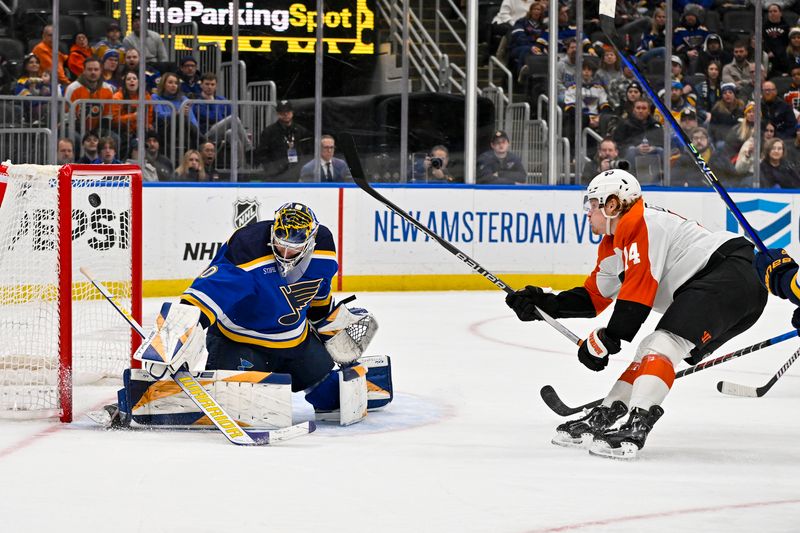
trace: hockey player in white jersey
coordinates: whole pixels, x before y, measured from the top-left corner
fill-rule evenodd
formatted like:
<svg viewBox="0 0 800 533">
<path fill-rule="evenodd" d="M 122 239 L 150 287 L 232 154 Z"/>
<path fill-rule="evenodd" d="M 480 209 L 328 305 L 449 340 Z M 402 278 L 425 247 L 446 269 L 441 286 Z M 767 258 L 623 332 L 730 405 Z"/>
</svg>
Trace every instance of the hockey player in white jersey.
<svg viewBox="0 0 800 533">
<path fill-rule="evenodd" d="M 747 239 L 726 231 L 713 232 L 670 211 L 646 204 L 638 181 L 625 170 L 614 169 L 598 174 L 587 187 L 585 206 L 592 233 L 604 236 L 599 245 L 596 266 L 581 286 L 555 294 L 530 285 L 506 297 L 507 303 L 523 321 L 540 320 L 536 306 L 555 318 L 594 317 L 616 300 L 613 313 L 607 325 L 592 331 L 578 349 L 578 361 L 595 372 L 606 368 L 610 356 L 621 351 L 623 341 L 631 342 L 652 309 L 663 314 L 654 331 L 645 337 L 635 349 L 632 362 L 617 379 L 602 403 L 585 416 L 559 425 L 553 443 L 566 446 L 587 446 L 592 454 L 625 459 L 636 457 L 653 426 L 663 413 L 661 405 L 673 384 L 676 366 L 684 359 L 694 364 L 717 348 L 755 323 L 764 309 L 767 295 L 752 266 L 753 246 Z M 629 419 L 619 426 L 614 425 L 627 414 Z"/>
</svg>

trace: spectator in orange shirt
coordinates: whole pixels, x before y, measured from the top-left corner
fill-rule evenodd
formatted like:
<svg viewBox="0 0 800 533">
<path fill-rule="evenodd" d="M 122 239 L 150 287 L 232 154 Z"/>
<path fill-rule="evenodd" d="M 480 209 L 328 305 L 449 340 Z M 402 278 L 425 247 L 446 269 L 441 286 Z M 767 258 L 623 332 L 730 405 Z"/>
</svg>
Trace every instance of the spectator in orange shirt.
<svg viewBox="0 0 800 533">
<path fill-rule="evenodd" d="M 102 71 L 100 60 L 94 57 L 90 57 L 84 61 L 84 71 L 78 79 L 67 87 L 65 94 L 67 100 L 74 103 L 79 100 L 113 100 L 113 90 L 101 79 Z M 82 114 L 85 118 L 85 122 L 79 125 L 79 132 L 91 130 L 97 130 L 109 126 L 111 115 L 110 103 L 93 102 L 73 106 L 76 120 L 80 121 Z"/>
<path fill-rule="evenodd" d="M 76 78 L 82 74 L 85 60 L 93 55 L 92 49 L 89 45 L 89 41 L 87 35 L 81 32 L 75 35 L 74 42 L 71 47 L 67 63 L 68 70 L 72 73 L 73 77 Z"/>
<path fill-rule="evenodd" d="M 125 75 L 122 86 L 113 96 L 113 100 L 121 102 L 112 104 L 111 109 L 113 129 L 120 135 L 120 153 L 126 153 L 130 139 L 137 134 L 138 106 L 139 80 L 138 73 L 134 71 L 128 71 Z M 146 106 L 146 129 L 151 129 L 153 120 L 153 106 Z M 150 101 L 151 95 L 145 91 L 145 99 Z"/>
<path fill-rule="evenodd" d="M 42 41 L 35 46 L 32 51 L 38 57 L 42 70 L 52 70 L 53 38 L 53 29 L 52 25 L 47 25 L 43 28 L 42 37 Z M 58 79 L 60 84 L 67 85 L 71 82 L 64 72 L 64 63 L 67 59 L 67 55 L 60 52 L 58 54 L 59 59 L 58 64 Z"/>
</svg>

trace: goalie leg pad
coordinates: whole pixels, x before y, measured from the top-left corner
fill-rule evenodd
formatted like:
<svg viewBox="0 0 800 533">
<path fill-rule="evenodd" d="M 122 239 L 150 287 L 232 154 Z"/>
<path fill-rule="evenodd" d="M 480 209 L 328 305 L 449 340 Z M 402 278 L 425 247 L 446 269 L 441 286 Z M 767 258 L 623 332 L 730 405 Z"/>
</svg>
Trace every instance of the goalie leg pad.
<svg viewBox="0 0 800 533">
<path fill-rule="evenodd" d="M 277 373 L 217 370 L 193 373 L 200 383 L 241 426 L 271 429 L 292 426 L 291 393 L 291 375 Z M 173 380 L 154 380 L 146 370 L 125 370 L 124 377 L 125 390 L 120 391 L 120 405 L 121 411 L 124 397 L 125 412 L 129 413 L 136 424 L 151 426 L 212 427 L 212 423 Z"/>
<path fill-rule="evenodd" d="M 393 399 L 393 390 L 391 370 L 391 357 L 382 355 L 378 356 L 363 356 L 357 361 L 368 369 L 367 380 L 367 387 L 368 409 L 373 410 L 381 408 L 389 404 Z"/>
<path fill-rule="evenodd" d="M 367 415 L 367 368 L 361 365 L 357 365 L 330 372 L 324 380 L 306 394 L 306 398 L 314 407 L 317 421 L 334 421 L 343 426 L 350 425 L 360 421 Z"/>
</svg>

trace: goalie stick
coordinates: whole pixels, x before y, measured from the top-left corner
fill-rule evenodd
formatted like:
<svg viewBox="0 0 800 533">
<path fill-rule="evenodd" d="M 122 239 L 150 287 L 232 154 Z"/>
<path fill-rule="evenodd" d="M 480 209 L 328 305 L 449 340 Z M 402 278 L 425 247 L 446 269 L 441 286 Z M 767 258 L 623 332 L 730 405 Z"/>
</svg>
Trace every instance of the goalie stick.
<svg viewBox="0 0 800 533">
<path fill-rule="evenodd" d="M 498 288 L 512 295 L 515 291 L 499 278 L 487 270 L 477 262 L 404 211 L 370 186 L 366 179 L 354 141 L 351 135 L 346 133 L 341 133 L 338 137 L 340 147 L 348 163 L 354 182 L 364 191 L 416 227 L 478 273 L 490 281 Z M 583 340 L 574 333 L 542 310 L 536 307 L 537 311 L 547 323 L 576 345 L 581 345 Z"/>
<path fill-rule="evenodd" d="M 184 368 L 174 373 L 171 377 L 193 402 L 224 435 L 231 443 L 239 445 L 265 445 L 298 437 L 313 432 L 316 428 L 315 422 L 310 421 L 274 430 L 251 430 L 242 428 L 202 386 L 189 371 Z M 116 299 L 101 282 L 96 280 L 89 270 L 84 267 L 80 267 L 81 272 L 119 313 L 142 338 L 146 338 L 146 334 L 140 325 L 133 317 Z"/>
<path fill-rule="evenodd" d="M 674 117 L 654 91 L 632 60 L 620 50 L 614 35 L 614 18 L 616 10 L 616 0 L 600 0 L 599 12 L 601 29 L 623 63 L 629 68 L 672 129 L 682 146 L 693 156 L 693 160 L 707 181 L 715 190 L 725 203 L 730 211 L 760 251 L 764 253 L 767 249 L 755 230 L 749 223 L 716 176 L 694 146 Z"/>
<path fill-rule="evenodd" d="M 727 354 L 694 365 L 676 373 L 675 379 L 677 379 L 742 356 L 798 336 L 798 331 L 794 330 Z M 547 385 L 541 388 L 540 394 L 546 405 L 557 414 L 564 417 L 573 415 L 586 409 L 590 409 L 602 403 L 603 398 L 575 407 L 570 407 L 562 401 L 552 386 Z M 789 366 L 800 356 L 800 350 L 798 350 L 779 372 L 768 384 L 760 388 L 765 390 L 757 396 L 763 395 Z M 718 388 L 721 392 L 725 392 L 720 387 L 723 382 L 719 382 Z M 738 385 L 733 385 L 737 387 L 750 388 Z M 741 394 L 747 396 L 751 395 Z"/>
<path fill-rule="evenodd" d="M 750 397 L 762 397 L 769 391 L 800 355 L 800 349 L 798 349 L 786 362 L 770 380 L 764 385 L 759 387 L 755 387 L 724 381 L 718 382 L 717 387 L 718 391 L 724 394 L 737 396 Z"/>
</svg>

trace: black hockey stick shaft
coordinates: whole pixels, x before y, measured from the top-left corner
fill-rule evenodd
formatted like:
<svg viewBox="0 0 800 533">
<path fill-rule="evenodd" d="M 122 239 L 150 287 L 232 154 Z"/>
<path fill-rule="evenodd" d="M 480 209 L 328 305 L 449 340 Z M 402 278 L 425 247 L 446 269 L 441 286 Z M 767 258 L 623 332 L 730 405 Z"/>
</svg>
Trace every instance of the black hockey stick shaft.
<svg viewBox="0 0 800 533">
<path fill-rule="evenodd" d="M 355 144 L 351 134 L 341 133 L 338 137 L 339 144 L 350 168 L 354 182 L 364 191 L 403 218 L 412 224 L 463 262 L 469 266 L 472 270 L 486 278 L 498 288 L 511 295 L 515 291 L 498 277 L 486 269 L 476 261 L 428 228 L 378 192 L 367 182 Z M 582 342 L 581 338 L 543 311 L 537 307 L 537 311 L 547 323 L 575 344 L 580 345 Z"/>
<path fill-rule="evenodd" d="M 798 336 L 798 330 L 791 331 L 724 355 L 697 364 L 677 372 L 675 376 L 676 379 L 698 372 L 759 350 Z M 602 402 L 603 398 L 575 407 L 570 407 L 562 401 L 552 386 L 546 385 L 540 390 L 540 395 L 549 408 L 561 416 L 569 416 L 594 407 Z M 777 381 L 780 376 L 800 355 L 799 349 L 773 379 Z M 770 380 L 772 384 L 767 384 L 765 391 L 775 383 Z"/>
<path fill-rule="evenodd" d="M 755 230 L 749 223 L 714 173 L 693 145 L 691 141 L 674 117 L 654 91 L 637 67 L 634 61 L 618 47 L 615 37 L 614 17 L 616 9 L 616 0 L 600 0 L 600 16 L 601 28 L 622 61 L 632 72 L 645 90 L 666 121 L 671 127 L 682 146 L 691 153 L 695 163 L 708 182 L 715 190 L 725 203 L 730 211 L 761 252 L 765 252 L 767 249 Z"/>
<path fill-rule="evenodd" d="M 722 393 L 731 395 L 749 397 L 762 397 L 775 385 L 780 378 L 800 356 L 800 349 L 798 349 L 771 378 L 767 383 L 759 387 L 746 386 L 726 381 L 718 381 L 717 388 Z"/>
</svg>

